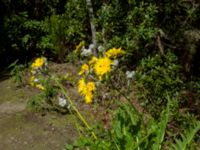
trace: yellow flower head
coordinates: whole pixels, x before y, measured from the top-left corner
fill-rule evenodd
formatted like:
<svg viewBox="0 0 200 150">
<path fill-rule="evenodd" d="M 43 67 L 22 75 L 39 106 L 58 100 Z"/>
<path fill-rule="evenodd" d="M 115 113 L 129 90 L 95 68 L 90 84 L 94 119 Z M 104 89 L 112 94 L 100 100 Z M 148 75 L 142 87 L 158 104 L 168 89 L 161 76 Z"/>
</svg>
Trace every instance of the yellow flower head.
<svg viewBox="0 0 200 150">
<path fill-rule="evenodd" d="M 89 71 L 89 66 L 87 64 L 83 64 L 79 73 L 79 75 L 81 75 L 88 71 Z"/>
<path fill-rule="evenodd" d="M 115 49 L 117 48 L 111 48 L 113 49 L 109 49 L 105 54 L 106 57 L 111 58 L 115 58 L 124 54 L 125 54 L 125 51 L 123 50 L 120 49 L 122 48 Z"/>
<path fill-rule="evenodd" d="M 109 72 L 110 72 L 111 68 L 112 61 L 107 57 L 102 57 L 104 58 L 99 58 L 95 64 L 94 66 L 94 70 L 97 76 L 99 76 L 99 78 L 102 78 L 102 76 Z"/>
<path fill-rule="evenodd" d="M 96 88 L 95 87 L 95 83 L 93 82 L 88 82 L 86 85 L 85 80 L 86 79 L 82 78 L 79 80 L 78 87 L 78 91 L 83 97 L 84 95 L 85 100 L 85 104 L 86 102 L 87 104 L 92 102 L 93 97 L 93 93 Z"/>
<path fill-rule="evenodd" d="M 82 95 L 84 95 L 86 92 L 87 87 L 86 86 L 85 79 L 83 78 L 81 78 L 78 83 L 78 92 Z"/>
<path fill-rule="evenodd" d="M 92 92 L 95 91 L 96 87 L 95 89 L 95 83 L 93 82 L 88 82 L 87 85 L 87 90 L 88 92 Z"/>
<path fill-rule="evenodd" d="M 80 51 L 81 49 L 85 44 L 84 40 L 83 42 L 82 40 L 76 47 L 75 51 L 76 53 Z"/>
<path fill-rule="evenodd" d="M 41 90 L 42 90 L 46 89 L 40 84 L 36 84 L 35 87 Z"/>
<path fill-rule="evenodd" d="M 33 76 L 31 76 L 30 81 L 31 86 L 34 86 L 36 84 L 34 83 L 35 77 Z"/>
<path fill-rule="evenodd" d="M 87 104 L 91 103 L 93 98 L 93 94 L 90 92 L 89 94 L 88 92 L 85 96 L 85 103 Z"/>
<path fill-rule="evenodd" d="M 35 64 L 34 62 L 31 64 L 31 68 L 35 68 Z"/>
<path fill-rule="evenodd" d="M 93 65 L 97 62 L 98 58 L 94 56 L 93 56 L 89 62 L 89 65 Z"/>
<path fill-rule="evenodd" d="M 34 68 L 39 68 L 43 66 L 45 62 L 45 61 L 44 57 L 39 57 L 41 58 L 37 58 L 32 64 L 31 67 Z"/>
</svg>

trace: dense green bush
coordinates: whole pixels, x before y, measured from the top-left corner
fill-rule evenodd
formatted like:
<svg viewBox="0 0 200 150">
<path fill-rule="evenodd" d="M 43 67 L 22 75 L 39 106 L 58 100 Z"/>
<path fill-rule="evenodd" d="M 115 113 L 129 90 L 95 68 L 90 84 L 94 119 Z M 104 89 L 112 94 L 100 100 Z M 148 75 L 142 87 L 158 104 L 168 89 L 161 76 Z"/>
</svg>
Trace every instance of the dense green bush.
<svg viewBox="0 0 200 150">
<path fill-rule="evenodd" d="M 41 37 L 41 41 L 38 45 L 38 49 L 39 48 L 46 53 L 52 53 L 56 59 L 56 57 L 61 62 L 65 61 L 66 55 L 66 54 L 73 50 L 75 45 L 82 40 L 86 38 L 88 28 L 87 25 L 89 24 L 87 16 L 87 10 L 85 6 L 85 1 L 81 0 L 82 1 L 71 1 L 67 2 L 65 6 L 65 10 L 63 14 L 57 14 L 53 13 L 50 17 L 46 17 L 46 18 L 43 22 L 44 27 L 46 34 L 46 35 Z"/>
<path fill-rule="evenodd" d="M 159 113 L 166 104 L 167 100 L 166 99 L 167 94 L 168 94 L 175 99 L 178 98 L 183 83 L 180 72 L 181 67 L 182 66 L 178 65 L 177 58 L 173 53 L 169 52 L 163 57 L 159 56 L 161 55 L 157 55 L 150 57 L 150 56 L 141 60 L 140 64 L 137 68 L 136 73 L 136 81 L 138 89 L 138 97 L 141 101 L 143 106 L 147 107 L 150 112 L 154 112 Z"/>
<path fill-rule="evenodd" d="M 101 8 L 98 11 L 98 18 L 97 18 L 101 30 L 100 30 L 102 37 L 100 42 L 104 42 L 105 47 L 111 48 L 112 47 L 122 47 L 129 52 L 130 55 L 129 60 L 135 62 L 148 54 L 149 48 L 150 47 L 146 45 L 151 45 L 158 31 L 155 23 L 156 17 L 158 11 L 157 5 L 146 2 L 141 1 L 135 2 L 137 1 L 127 1 L 123 2 L 117 1 L 116 2 L 112 1 L 113 2 L 103 4 Z"/>
</svg>

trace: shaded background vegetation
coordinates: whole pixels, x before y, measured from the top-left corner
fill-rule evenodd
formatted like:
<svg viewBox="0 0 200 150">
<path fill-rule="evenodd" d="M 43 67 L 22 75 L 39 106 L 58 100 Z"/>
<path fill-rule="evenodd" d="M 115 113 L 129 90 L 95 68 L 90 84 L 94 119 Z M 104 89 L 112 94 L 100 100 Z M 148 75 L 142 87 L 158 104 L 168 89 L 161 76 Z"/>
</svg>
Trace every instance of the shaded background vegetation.
<svg viewBox="0 0 200 150">
<path fill-rule="evenodd" d="M 192 0 L 160 1 L 147 0 L 143 1 L 131 0 L 127 1 L 111 0 L 105 1 L 92 1 L 95 19 L 95 25 L 97 29 L 98 44 L 102 44 L 107 47 L 122 47 L 130 52 L 129 65 L 132 65 L 148 55 L 153 55 L 161 50 L 162 56 L 169 49 L 178 56 L 180 63 L 188 75 L 199 75 L 199 69 L 198 53 L 199 45 L 200 33 L 198 24 L 200 17 L 199 1 Z M 1 0 L 1 17 L 0 25 L 1 43 L 0 45 L 1 49 L 0 53 L 1 61 L 1 65 L 5 66 L 12 62 L 17 58 L 23 61 L 27 61 L 37 55 L 42 54 L 49 55 L 55 59 L 64 62 L 66 54 L 74 49 L 74 45 L 77 45 L 82 39 L 90 43 L 91 41 L 90 20 L 87 6 L 85 0 L 78 0 L 74 1 L 70 0 L 33 1 L 21 0 L 17 1 L 9 0 Z"/>
<path fill-rule="evenodd" d="M 142 101 L 146 105 L 154 103 L 158 107 L 163 104 L 165 95 L 161 94 L 167 91 L 174 96 L 181 95 L 189 99 L 180 102 L 184 105 L 192 105 L 191 107 L 197 107 L 199 103 L 198 97 L 200 85 L 199 86 L 200 61 L 198 61 L 200 54 L 200 31 L 199 27 L 200 17 L 200 2 L 196 0 L 170 0 L 166 1 L 144 0 L 127 0 L 123 1 L 117 0 L 106 0 L 100 1 L 92 0 L 94 15 L 94 21 L 96 28 L 97 44 L 102 45 L 107 48 L 118 47 L 122 47 L 128 54 L 124 62 L 125 66 L 129 69 L 135 69 L 138 73 L 138 83 L 143 86 L 139 88 L 145 89 L 148 102 Z M 57 62 L 66 62 L 67 55 L 74 50 L 76 45 L 81 41 L 85 41 L 88 46 L 91 42 L 90 18 L 87 4 L 85 0 L 17 0 L 2 0 L 0 6 L 0 64 L 2 70 L 17 59 L 22 63 L 27 63 L 35 57 L 41 55 L 47 56 Z M 190 98 L 193 99 L 191 104 Z"/>
</svg>

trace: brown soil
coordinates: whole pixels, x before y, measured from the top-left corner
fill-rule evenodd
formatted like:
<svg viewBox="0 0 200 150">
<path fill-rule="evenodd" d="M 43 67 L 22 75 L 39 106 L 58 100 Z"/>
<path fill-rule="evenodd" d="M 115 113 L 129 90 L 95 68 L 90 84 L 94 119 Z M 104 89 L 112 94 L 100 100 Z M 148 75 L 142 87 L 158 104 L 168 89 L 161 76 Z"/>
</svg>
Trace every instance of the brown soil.
<svg viewBox="0 0 200 150">
<path fill-rule="evenodd" d="M 16 88 L 13 83 L 10 79 L 4 79 L 0 81 L 0 149 L 3 150 L 59 150 L 64 149 L 67 143 L 72 143 L 77 136 L 76 128 L 75 130 L 74 125 L 74 116 L 69 114 L 63 115 L 56 113 L 51 112 L 44 115 L 40 113 L 31 112 L 26 109 L 26 105 L 28 100 L 33 96 L 38 93 L 38 91 L 27 86 L 25 86 L 22 88 Z"/>
</svg>

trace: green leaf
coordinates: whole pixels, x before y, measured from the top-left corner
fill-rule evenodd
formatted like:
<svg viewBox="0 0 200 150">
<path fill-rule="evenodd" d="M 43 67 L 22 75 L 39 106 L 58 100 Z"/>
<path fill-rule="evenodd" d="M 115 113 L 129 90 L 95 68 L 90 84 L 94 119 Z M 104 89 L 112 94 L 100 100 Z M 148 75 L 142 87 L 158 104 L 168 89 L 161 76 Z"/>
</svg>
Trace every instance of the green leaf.
<svg viewBox="0 0 200 150">
<path fill-rule="evenodd" d="M 186 134 L 181 134 L 181 139 L 177 139 L 175 140 L 176 142 L 177 143 L 172 145 L 172 146 L 174 150 L 187 150 L 189 145 L 190 145 L 192 141 L 195 136 L 195 135 L 200 129 L 200 121 L 199 122 L 198 120 L 194 126 L 189 128 L 185 133 Z"/>
</svg>

